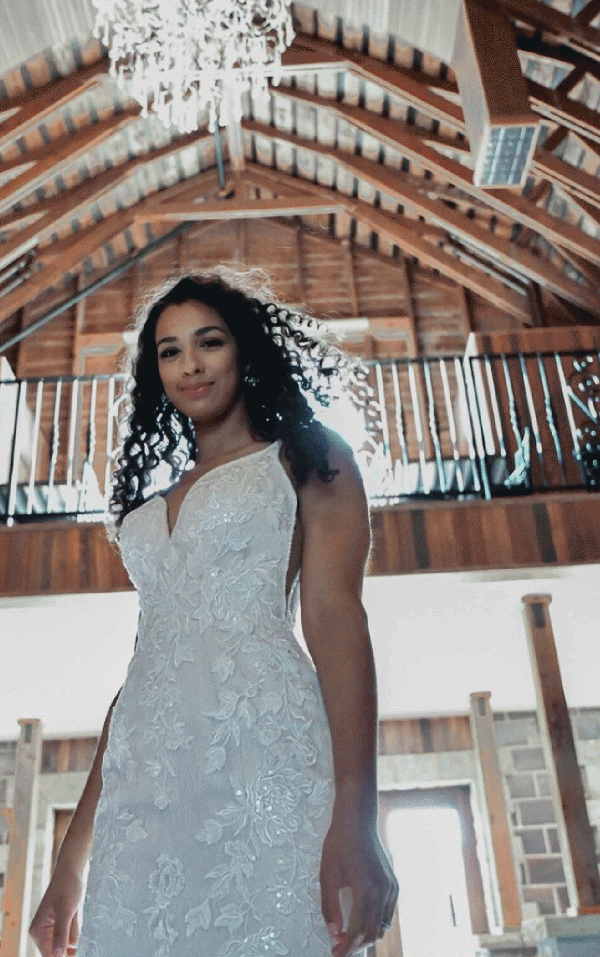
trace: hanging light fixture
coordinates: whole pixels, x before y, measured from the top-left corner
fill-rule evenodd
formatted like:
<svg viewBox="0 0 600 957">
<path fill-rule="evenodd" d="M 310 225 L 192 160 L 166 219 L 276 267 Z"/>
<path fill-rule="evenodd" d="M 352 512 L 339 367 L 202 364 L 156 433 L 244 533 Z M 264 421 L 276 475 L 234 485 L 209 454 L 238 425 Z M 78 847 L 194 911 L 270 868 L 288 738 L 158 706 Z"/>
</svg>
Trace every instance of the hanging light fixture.
<svg viewBox="0 0 600 957">
<path fill-rule="evenodd" d="M 247 91 L 260 100 L 268 99 L 268 78 L 277 84 L 281 75 L 281 55 L 294 39 L 290 0 L 92 0 L 97 11 L 95 33 L 109 50 L 111 65 L 110 72 L 131 96 L 141 103 L 144 117 L 151 107 L 166 127 L 175 126 L 182 132 L 191 132 L 197 128 L 199 111 L 209 110 L 209 131 L 242 118 L 242 94 Z"/>
</svg>

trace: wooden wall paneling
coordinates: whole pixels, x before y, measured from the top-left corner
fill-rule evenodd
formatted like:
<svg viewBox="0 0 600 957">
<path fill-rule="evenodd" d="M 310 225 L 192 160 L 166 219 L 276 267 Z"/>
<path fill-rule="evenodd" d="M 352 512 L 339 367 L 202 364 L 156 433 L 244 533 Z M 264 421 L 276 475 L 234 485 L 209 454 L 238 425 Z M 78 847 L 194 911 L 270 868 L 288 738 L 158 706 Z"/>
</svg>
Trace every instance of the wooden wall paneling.
<svg viewBox="0 0 600 957">
<path fill-rule="evenodd" d="M 360 317 L 360 309 L 356 279 L 353 244 L 350 239 L 342 239 L 342 247 L 345 251 L 345 262 L 350 304 L 350 315 L 356 317 Z"/>
<path fill-rule="evenodd" d="M 539 567 L 544 568 L 576 564 L 597 563 L 600 552 L 600 503 L 596 497 L 580 493 L 496 501 L 408 503 L 385 509 L 373 509 L 371 517 L 372 545 L 368 566 L 368 575 L 386 575 Z M 102 523 L 75 523 L 57 520 L 41 524 L 0 527 L 0 595 L 7 597 L 24 595 L 120 591 L 132 588 L 116 548 L 108 543 Z"/>
<path fill-rule="evenodd" d="M 408 718 L 386 719 L 379 722 L 379 755 L 389 755 L 419 754 L 435 752 L 472 750 L 473 745 L 468 715 L 438 716 L 428 718 Z"/>
</svg>

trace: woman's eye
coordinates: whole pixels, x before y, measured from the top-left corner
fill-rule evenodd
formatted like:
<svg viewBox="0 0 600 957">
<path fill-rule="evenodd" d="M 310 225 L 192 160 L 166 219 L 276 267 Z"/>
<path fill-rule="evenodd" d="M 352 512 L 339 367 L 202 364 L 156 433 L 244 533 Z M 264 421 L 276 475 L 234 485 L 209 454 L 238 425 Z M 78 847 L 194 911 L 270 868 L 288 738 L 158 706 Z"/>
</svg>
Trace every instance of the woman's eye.
<svg viewBox="0 0 600 957">
<path fill-rule="evenodd" d="M 172 355 L 176 354 L 177 350 L 175 348 L 171 347 L 170 347 L 159 353 L 159 357 L 160 359 L 167 358 L 171 357 Z"/>
<path fill-rule="evenodd" d="M 219 346 L 223 344 L 223 340 L 214 339 L 210 339 L 204 341 L 203 345 L 212 346 Z"/>
</svg>

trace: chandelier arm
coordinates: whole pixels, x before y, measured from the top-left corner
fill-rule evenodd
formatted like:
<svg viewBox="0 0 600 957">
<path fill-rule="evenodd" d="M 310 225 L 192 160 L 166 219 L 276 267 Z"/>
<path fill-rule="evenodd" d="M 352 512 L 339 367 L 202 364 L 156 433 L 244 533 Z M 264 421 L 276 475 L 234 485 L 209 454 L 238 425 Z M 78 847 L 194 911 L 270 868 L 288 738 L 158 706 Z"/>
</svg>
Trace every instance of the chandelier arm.
<svg viewBox="0 0 600 957">
<path fill-rule="evenodd" d="M 197 129 L 208 113 L 208 130 L 242 120 L 244 95 L 263 102 L 269 97 L 268 78 L 277 84 L 282 72 L 281 55 L 294 39 L 290 0 L 92 0 L 97 12 L 94 32 L 109 49 L 112 75 L 128 94 L 141 103 L 143 117 L 152 111 L 167 128 L 175 127 L 182 133 Z"/>
</svg>

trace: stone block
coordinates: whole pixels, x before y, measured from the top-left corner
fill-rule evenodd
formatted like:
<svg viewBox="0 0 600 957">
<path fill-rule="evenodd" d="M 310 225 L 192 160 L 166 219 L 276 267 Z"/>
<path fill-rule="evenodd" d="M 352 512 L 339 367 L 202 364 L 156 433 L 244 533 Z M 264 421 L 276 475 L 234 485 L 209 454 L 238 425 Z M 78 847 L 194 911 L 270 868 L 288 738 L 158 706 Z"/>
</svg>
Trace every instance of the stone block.
<svg viewBox="0 0 600 957">
<path fill-rule="evenodd" d="M 536 791 L 534 778 L 532 774 L 526 774 L 518 775 L 510 774 L 506 777 L 510 798 L 536 797 Z"/>
<path fill-rule="evenodd" d="M 513 764 L 515 771 L 524 771 L 545 770 L 545 765 L 542 747 L 535 747 L 533 748 L 514 748 L 512 751 Z"/>
<path fill-rule="evenodd" d="M 520 829 L 515 832 L 521 840 L 524 854 L 529 855 L 534 854 L 542 854 L 546 852 L 546 843 L 544 837 L 544 833 L 542 829 L 538 829 L 524 830 Z"/>
<path fill-rule="evenodd" d="M 551 887 L 529 887 L 527 886 L 523 888 L 523 899 L 525 903 L 533 903 L 537 904 L 540 915 L 551 915 L 556 913 L 556 906 L 553 891 Z"/>
<path fill-rule="evenodd" d="M 528 801 L 524 800 L 519 802 L 519 814 L 522 825 L 539 825 L 555 823 L 555 819 L 553 805 L 552 801 L 547 799 L 536 799 Z"/>
<path fill-rule="evenodd" d="M 558 837 L 558 833 L 556 828 L 548 828 L 546 832 L 548 847 L 548 852 L 555 854 L 560 854 L 561 850 L 559 841 Z"/>
<path fill-rule="evenodd" d="M 550 779 L 548 773 L 541 773 L 536 775 L 537 793 L 541 796 L 550 796 L 551 792 Z"/>
<path fill-rule="evenodd" d="M 600 738 L 600 711 L 596 710 L 587 710 L 576 711 L 571 714 L 574 735 L 581 740 L 588 739 L 595 739 Z"/>
<path fill-rule="evenodd" d="M 545 857 L 529 857 L 527 860 L 527 866 L 529 873 L 530 883 L 535 884 L 557 884 L 564 883 L 565 877 L 561 856 L 547 856 Z"/>
<path fill-rule="evenodd" d="M 497 722 L 494 723 L 494 731 L 498 747 L 502 747 L 514 745 L 527 745 L 531 739 L 527 728 L 524 722 L 512 722 L 506 721 L 501 723 Z"/>
</svg>

